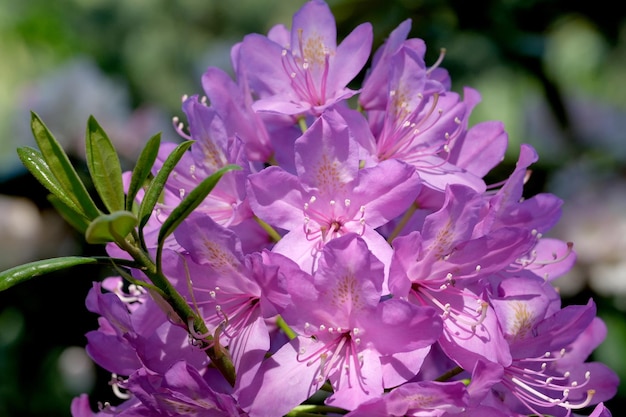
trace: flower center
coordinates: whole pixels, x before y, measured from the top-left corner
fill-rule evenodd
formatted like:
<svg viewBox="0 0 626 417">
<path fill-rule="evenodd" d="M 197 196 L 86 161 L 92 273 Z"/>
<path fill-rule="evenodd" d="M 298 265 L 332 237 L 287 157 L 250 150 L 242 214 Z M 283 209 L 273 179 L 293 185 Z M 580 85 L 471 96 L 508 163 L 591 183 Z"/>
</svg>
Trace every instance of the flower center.
<svg viewBox="0 0 626 417">
<path fill-rule="evenodd" d="M 478 326 L 482 324 L 487 315 L 488 307 L 488 303 L 481 298 L 467 291 L 462 291 L 455 287 L 455 282 L 449 273 L 447 282 L 436 288 L 423 283 L 413 283 L 411 290 L 411 294 L 417 299 L 420 304 L 434 307 L 441 311 L 441 316 L 445 325 L 447 320 L 454 322 L 458 327 L 465 328 L 469 334 L 473 334 Z M 442 294 L 449 295 L 456 295 L 455 299 L 459 300 L 458 305 L 453 305 L 449 302 L 445 301 L 441 301 Z M 468 297 L 474 300 L 476 306 L 468 305 L 467 301 Z"/>
<path fill-rule="evenodd" d="M 290 79 L 293 90 L 302 100 L 307 102 L 314 106 L 323 105 L 327 99 L 326 94 L 326 86 L 329 70 L 330 57 L 331 53 L 323 43 L 322 39 L 318 37 L 309 37 L 305 40 L 303 39 L 302 30 L 298 30 L 298 47 L 296 51 L 287 49 L 283 49 L 282 54 L 282 65 L 284 70 Z"/>
<path fill-rule="evenodd" d="M 364 388 L 363 376 L 361 372 L 364 362 L 363 357 L 360 353 L 361 337 L 361 329 L 357 328 L 349 330 L 338 327 L 327 326 L 323 324 L 316 327 L 307 322 L 304 329 L 306 335 L 311 337 L 316 343 L 312 352 L 308 352 L 304 347 L 299 351 L 297 359 L 301 362 L 306 362 L 307 366 L 318 365 L 318 372 L 315 378 L 316 383 L 322 383 L 337 374 L 336 379 L 344 374 L 348 375 L 348 384 L 353 384 L 352 376 L 356 377 L 358 383 L 364 391 L 368 391 Z"/>
<path fill-rule="evenodd" d="M 321 250 L 325 243 L 335 238 L 351 232 L 363 235 L 365 228 L 365 207 L 361 206 L 357 211 L 353 208 L 349 199 L 344 199 L 344 205 L 339 204 L 334 200 L 330 200 L 326 205 L 313 196 L 304 205 L 303 211 L 304 217 L 304 230 L 307 240 L 312 241 L 318 241 L 318 249 Z"/>
<path fill-rule="evenodd" d="M 208 313 L 204 314 L 204 320 L 209 325 L 211 336 L 223 335 L 229 339 L 237 337 L 260 313 L 259 298 L 250 294 L 240 293 L 230 293 L 223 290 L 219 286 L 211 290 L 201 289 L 194 288 L 194 291 L 204 292 L 208 292 L 209 298 L 203 301 L 199 301 L 193 300 L 195 308 L 207 305 L 210 311 L 213 310 L 214 314 Z M 190 333 L 198 340 L 202 340 L 208 336 L 200 334 L 194 331 L 193 322 L 189 323 Z"/>
</svg>

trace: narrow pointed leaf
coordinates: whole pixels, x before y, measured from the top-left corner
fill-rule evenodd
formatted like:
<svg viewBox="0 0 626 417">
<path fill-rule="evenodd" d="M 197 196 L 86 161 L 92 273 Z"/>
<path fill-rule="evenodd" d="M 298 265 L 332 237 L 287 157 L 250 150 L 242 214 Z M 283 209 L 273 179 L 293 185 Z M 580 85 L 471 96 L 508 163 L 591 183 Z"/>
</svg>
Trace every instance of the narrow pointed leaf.
<svg viewBox="0 0 626 417">
<path fill-rule="evenodd" d="M 79 232 L 82 234 L 84 234 L 90 222 L 82 213 L 78 213 L 73 207 L 67 205 L 65 201 L 59 198 L 53 194 L 48 195 L 48 199 L 60 215 L 66 221 Z"/>
<path fill-rule="evenodd" d="M 74 168 L 71 164 L 68 157 L 54 137 L 35 112 L 31 112 L 31 126 L 33 134 L 43 157 L 60 186 L 74 201 L 90 219 L 95 218 L 100 215 L 100 211 L 92 200 Z"/>
<path fill-rule="evenodd" d="M 139 230 L 143 229 L 149 218 L 165 186 L 167 179 L 174 168 L 183 155 L 194 141 L 187 141 L 178 145 L 172 152 L 165 161 L 163 165 L 157 174 L 150 183 L 139 208 Z"/>
<path fill-rule="evenodd" d="M 84 217 L 85 215 L 83 211 L 66 191 L 61 186 L 48 165 L 39 151 L 29 147 L 23 147 L 17 149 L 18 156 L 24 165 L 35 178 L 53 195 L 74 211 Z"/>
<path fill-rule="evenodd" d="M 118 211 L 113 213 L 101 215 L 90 223 L 85 233 L 86 242 L 93 244 L 100 244 L 117 241 L 121 238 L 125 238 L 128 234 L 132 232 L 137 224 L 137 218 L 133 213 L 125 211 Z"/>
<path fill-rule="evenodd" d="M 56 258 L 43 260 L 17 266 L 0 273 L 0 291 L 5 290 L 15 285 L 28 280 L 37 276 L 66 269 L 74 266 L 86 264 L 94 264 L 99 262 L 97 258 L 81 257 L 63 257 L 61 258 Z"/>
<path fill-rule="evenodd" d="M 126 200 L 125 209 L 132 212 L 133 202 L 138 192 L 150 175 L 151 169 L 158 155 L 161 139 L 161 135 L 160 133 L 153 136 L 147 143 L 141 153 L 133 170 Z"/>
<path fill-rule="evenodd" d="M 224 174 L 229 171 L 242 169 L 237 165 L 230 164 L 222 168 L 203 180 L 200 184 L 191 191 L 171 213 L 164 222 L 159 231 L 158 243 L 160 249 L 163 242 L 190 213 L 202 203 L 203 200 L 207 197 Z"/>
<path fill-rule="evenodd" d="M 121 211 L 125 208 L 121 165 L 116 151 L 112 143 L 105 132 L 93 116 L 90 116 L 87 123 L 86 138 L 86 147 L 87 165 L 94 185 L 102 201 L 109 212 Z"/>
</svg>

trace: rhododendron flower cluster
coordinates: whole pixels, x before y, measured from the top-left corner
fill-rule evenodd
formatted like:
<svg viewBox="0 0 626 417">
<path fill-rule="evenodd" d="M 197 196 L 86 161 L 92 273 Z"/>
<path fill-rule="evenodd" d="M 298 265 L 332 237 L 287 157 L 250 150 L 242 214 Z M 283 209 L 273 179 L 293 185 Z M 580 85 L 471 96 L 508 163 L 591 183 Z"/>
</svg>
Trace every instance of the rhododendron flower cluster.
<svg viewBox="0 0 626 417">
<path fill-rule="evenodd" d="M 402 22 L 372 56 L 372 26 L 364 22 L 339 43 L 334 17 L 323 0 L 310 0 L 294 15 L 291 28 L 278 24 L 266 35 L 250 34 L 231 49 L 235 78 L 217 68 L 209 68 L 201 78 L 205 95 L 184 96 L 182 108 L 187 121 L 174 120 L 179 135 L 193 142 L 167 178 L 161 198 L 143 221 L 147 251 L 159 259 L 164 276 L 193 316 L 183 317 L 145 269 L 131 267 L 128 274 L 94 283 L 86 307 L 100 316 L 98 329 L 87 334 L 89 356 L 112 374 L 111 385 L 121 401 L 101 404 L 95 413 L 86 394 L 73 400 L 72 416 L 239 416 L 262 417 L 309 415 L 386 416 L 566 416 L 582 412 L 596 416 L 610 416 L 603 404 L 616 393 L 617 376 L 603 364 L 585 361 L 606 335 L 606 327 L 597 317 L 594 302 L 563 307 L 552 281 L 567 272 L 576 259 L 572 244 L 542 236 L 558 222 L 562 202 L 554 194 L 540 194 L 524 199 L 522 190 L 538 154 L 529 146 L 522 144 L 515 169 L 499 183 L 486 183 L 485 176 L 504 159 L 508 136 L 500 122 L 467 123 L 480 94 L 471 88 L 455 94 L 441 58 L 431 66 L 424 62 L 425 42 L 408 37 L 411 21 Z M 167 219 L 206 178 L 232 164 L 242 169 L 225 172 L 213 189 L 169 235 L 162 232 Z M 152 170 L 157 179 L 177 144 L 162 143 Z M 125 247 L 109 243 L 109 255 L 124 258 Z M 136 206 L 150 194 L 137 192 Z M 361 86 L 351 84 L 364 73 Z"/>
</svg>

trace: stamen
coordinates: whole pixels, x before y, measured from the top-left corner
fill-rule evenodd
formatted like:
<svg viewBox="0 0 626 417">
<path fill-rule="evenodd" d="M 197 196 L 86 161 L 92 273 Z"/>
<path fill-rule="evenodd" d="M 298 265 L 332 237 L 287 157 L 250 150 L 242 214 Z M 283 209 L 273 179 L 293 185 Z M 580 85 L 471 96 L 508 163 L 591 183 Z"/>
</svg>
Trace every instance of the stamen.
<svg viewBox="0 0 626 417">
<path fill-rule="evenodd" d="M 124 380 L 123 379 L 118 377 L 116 373 L 112 373 L 110 382 L 108 383 L 111 385 L 114 395 L 120 399 L 125 400 L 129 399 L 131 396 L 129 393 L 123 392 L 121 390 L 120 384 L 124 382 Z"/>
<path fill-rule="evenodd" d="M 442 63 L 446 53 L 446 48 L 441 48 L 440 51 L 438 58 L 434 64 L 426 71 L 427 75 L 431 76 L 430 75 L 434 69 L 438 68 L 441 63 Z"/>
</svg>

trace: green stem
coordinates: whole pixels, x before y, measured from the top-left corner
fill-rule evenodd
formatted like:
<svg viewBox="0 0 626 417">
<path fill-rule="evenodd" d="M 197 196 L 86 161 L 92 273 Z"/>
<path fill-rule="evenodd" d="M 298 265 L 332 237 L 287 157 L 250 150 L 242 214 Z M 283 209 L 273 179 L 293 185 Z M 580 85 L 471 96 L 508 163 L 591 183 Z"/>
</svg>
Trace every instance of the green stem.
<svg viewBox="0 0 626 417">
<path fill-rule="evenodd" d="M 440 382 L 444 382 L 463 372 L 465 370 L 464 369 L 458 366 L 446 372 L 434 380 Z"/>
<path fill-rule="evenodd" d="M 281 238 L 280 234 L 271 226 L 267 223 L 258 217 L 254 215 L 254 220 L 267 232 L 270 237 L 274 242 L 278 242 Z"/>
<path fill-rule="evenodd" d="M 306 121 L 304 117 L 299 117 L 298 120 L 298 124 L 303 134 L 304 133 L 306 132 L 308 128 L 306 124 Z"/>
<path fill-rule="evenodd" d="M 287 335 L 290 340 L 293 340 L 297 335 L 288 325 L 280 315 L 277 318 L 276 323 L 279 328 Z"/>
<path fill-rule="evenodd" d="M 286 417 L 299 417 L 318 416 L 322 413 L 347 414 L 348 411 L 344 409 L 336 407 L 321 405 L 306 404 L 304 405 L 300 405 L 294 408 L 288 413 L 287 412 Z"/>
<path fill-rule="evenodd" d="M 406 225 L 412 216 L 416 211 L 419 207 L 418 202 L 413 202 L 407 210 L 392 232 L 387 239 L 387 242 L 391 244 L 392 241 L 396 238 Z"/>
<path fill-rule="evenodd" d="M 125 280 L 134 285 L 145 288 L 145 289 L 155 291 L 158 295 L 165 299 L 165 294 L 157 287 L 145 281 L 135 279 L 134 277 L 127 272 L 114 262 L 113 261 L 113 266 L 116 270 Z"/>
<path fill-rule="evenodd" d="M 115 236 L 117 245 L 131 255 L 136 262 L 143 266 L 142 270 L 156 287 L 161 291 L 164 300 L 169 304 L 180 319 L 186 326 L 192 318 L 194 329 L 198 334 L 207 335 L 201 342 L 207 345 L 213 344 L 213 338 L 210 334 L 203 319 L 197 314 L 193 310 L 182 296 L 173 286 L 169 280 L 158 270 L 156 265 L 147 254 L 127 241 L 124 237 Z M 206 350 L 207 354 L 215 366 L 232 386 L 234 386 L 236 376 L 234 366 L 228 355 L 225 355 L 223 350 L 216 345 L 216 349 L 210 348 Z"/>
</svg>

